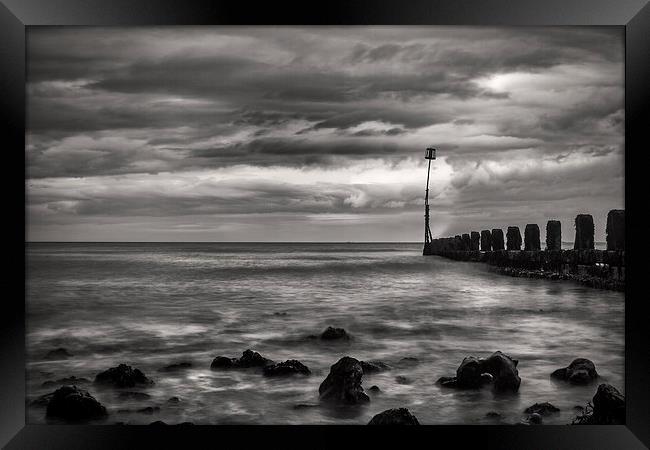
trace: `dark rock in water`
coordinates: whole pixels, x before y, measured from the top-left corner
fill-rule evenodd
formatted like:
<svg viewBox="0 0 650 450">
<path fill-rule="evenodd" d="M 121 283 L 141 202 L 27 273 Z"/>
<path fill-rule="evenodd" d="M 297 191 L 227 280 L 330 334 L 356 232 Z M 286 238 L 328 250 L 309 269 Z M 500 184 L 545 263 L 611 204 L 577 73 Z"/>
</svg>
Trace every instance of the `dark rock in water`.
<svg viewBox="0 0 650 450">
<path fill-rule="evenodd" d="M 160 372 L 173 372 L 188 369 L 192 367 L 192 363 L 188 362 L 179 362 L 181 363 L 177 363 L 166 366 L 159 369 L 157 370 Z"/>
<path fill-rule="evenodd" d="M 374 416 L 367 425 L 419 425 L 418 419 L 405 408 L 396 408 L 384 411 Z"/>
<path fill-rule="evenodd" d="M 494 379 L 493 387 L 495 391 L 514 391 L 514 392 L 518 391 L 521 381 L 516 367 L 518 363 L 518 361 L 499 351 L 497 351 L 486 359 L 482 361 L 483 372 L 491 374 Z"/>
<path fill-rule="evenodd" d="M 157 426 L 167 426 L 168 424 L 162 421 L 158 420 L 151 423 L 148 425 Z"/>
<path fill-rule="evenodd" d="M 73 356 L 73 355 L 68 352 L 67 349 L 63 348 L 56 348 L 58 349 L 50 350 L 46 355 L 45 353 L 44 359 L 49 360 L 60 360 L 69 358 Z"/>
<path fill-rule="evenodd" d="M 552 378 L 559 380 L 563 380 L 573 384 L 588 384 L 594 382 L 598 377 L 594 363 L 588 359 L 582 358 L 574 359 L 569 366 L 565 368 L 555 370 L 551 375 Z"/>
<path fill-rule="evenodd" d="M 461 388 L 477 388 L 481 386 L 481 374 L 484 373 L 481 362 L 478 358 L 471 356 L 464 358 L 457 370 L 456 379 L 457 386 Z"/>
<path fill-rule="evenodd" d="M 493 251 L 497 251 L 504 250 L 504 237 L 503 230 L 501 229 L 492 229 L 491 233 L 492 235 L 492 247 Z"/>
<path fill-rule="evenodd" d="M 594 226 L 593 217 L 588 214 L 578 214 L 575 219 L 575 231 L 574 249 L 594 249 Z"/>
<path fill-rule="evenodd" d="M 528 414 L 538 414 L 542 416 L 547 416 L 560 411 L 561 410 L 548 402 L 542 403 L 536 403 L 530 407 L 526 408 L 524 412 Z"/>
<path fill-rule="evenodd" d="M 499 419 L 503 416 L 499 413 L 494 411 L 489 411 L 485 416 L 486 418 Z"/>
<path fill-rule="evenodd" d="M 561 249 L 561 222 L 557 220 L 548 220 L 546 228 L 546 249 L 556 251 Z"/>
<path fill-rule="evenodd" d="M 540 237 L 540 230 L 538 224 L 526 224 L 524 232 L 524 251 L 537 251 L 541 250 Z"/>
<path fill-rule="evenodd" d="M 492 235 L 490 230 L 482 230 L 481 233 L 481 251 L 491 251 L 492 249 Z"/>
<path fill-rule="evenodd" d="M 345 404 L 355 404 L 368 402 L 370 399 L 364 391 L 361 382 L 362 382 L 363 370 L 359 361 L 353 358 L 347 356 L 342 358 L 335 364 L 331 367 L 330 372 L 319 388 L 319 394 L 321 400 Z"/>
<path fill-rule="evenodd" d="M 49 380 L 42 383 L 42 387 L 50 387 L 60 385 L 69 385 L 76 384 L 89 383 L 90 380 L 82 377 L 80 378 L 73 376 L 67 377 L 59 379 L 55 381 Z"/>
<path fill-rule="evenodd" d="M 321 406 L 318 404 L 297 404 L 293 406 L 293 409 L 300 410 L 300 409 L 304 409 L 317 407 Z"/>
<path fill-rule="evenodd" d="M 120 364 L 119 366 L 111 368 L 98 374 L 95 378 L 94 383 L 99 384 L 111 385 L 119 388 L 128 387 L 133 387 L 137 385 L 153 385 L 154 383 L 151 379 L 147 378 L 139 369 L 124 364 Z"/>
<path fill-rule="evenodd" d="M 515 226 L 510 226 L 507 228 L 506 239 L 506 249 L 510 251 L 513 250 L 521 250 L 521 246 L 522 242 L 521 234 L 519 228 Z"/>
<path fill-rule="evenodd" d="M 136 410 L 137 413 L 150 414 L 154 414 L 152 413 L 156 412 L 160 411 L 160 407 L 156 406 L 152 407 L 151 406 L 147 407 Z"/>
<path fill-rule="evenodd" d="M 118 398 L 123 399 L 142 400 L 146 400 L 151 398 L 152 397 L 148 394 L 142 392 L 126 391 L 122 391 L 124 392 L 119 392 L 118 397 Z"/>
<path fill-rule="evenodd" d="M 412 380 L 404 376 L 397 376 L 396 375 L 395 380 L 398 384 L 407 385 L 412 383 Z"/>
<path fill-rule="evenodd" d="M 278 316 L 286 316 L 289 314 L 286 312 L 274 312 L 273 315 Z"/>
<path fill-rule="evenodd" d="M 376 393 L 380 393 L 382 392 L 380 388 L 378 386 L 374 385 L 369 388 L 370 393 L 371 392 Z"/>
<path fill-rule="evenodd" d="M 242 358 L 229 358 L 221 356 L 217 356 L 211 363 L 211 369 L 215 370 L 222 369 L 235 369 L 258 368 L 262 368 L 268 365 L 274 364 L 274 361 L 263 357 L 257 352 L 248 349 L 242 353 Z"/>
<path fill-rule="evenodd" d="M 528 422 L 531 424 L 535 424 L 535 425 L 544 423 L 541 415 L 537 413 L 532 413 L 528 418 Z"/>
<path fill-rule="evenodd" d="M 46 416 L 59 418 L 69 420 L 85 420 L 101 418 L 107 416 L 107 411 L 105 407 L 86 391 L 80 389 L 75 386 L 63 386 L 53 392 L 47 407 Z"/>
<path fill-rule="evenodd" d="M 346 340 L 346 341 L 350 339 L 350 337 L 346 331 L 342 328 L 328 327 L 321 335 L 321 340 Z"/>
<path fill-rule="evenodd" d="M 480 235 L 477 231 L 472 231 L 470 235 L 470 250 L 473 251 L 479 251 L 480 239 Z"/>
<path fill-rule="evenodd" d="M 625 424 L 625 398 L 616 388 L 608 384 L 599 384 L 597 391 L 593 398 L 593 418 L 595 424 Z"/>
<path fill-rule="evenodd" d="M 382 372 L 392 369 L 389 365 L 380 361 L 360 361 L 364 374 L 369 374 Z"/>
<path fill-rule="evenodd" d="M 620 251 L 625 250 L 625 210 L 610 210 L 607 216 L 606 232 L 607 250 L 610 251 Z"/>
<path fill-rule="evenodd" d="M 440 377 L 436 382 L 436 384 L 445 387 L 453 388 L 458 387 L 457 384 L 457 378 L 455 377 Z"/>
<path fill-rule="evenodd" d="M 397 364 L 399 368 L 410 367 L 414 366 L 418 364 L 419 364 L 419 360 L 417 358 L 413 357 L 405 357 L 401 359 L 400 359 Z"/>
<path fill-rule="evenodd" d="M 172 396 L 174 397 L 170 397 L 167 401 L 167 403 L 174 404 L 178 404 L 180 402 L 180 398 L 176 396 Z"/>
<path fill-rule="evenodd" d="M 287 360 L 287 361 L 278 363 L 264 367 L 263 374 L 270 377 L 275 376 L 287 376 L 296 374 L 307 375 L 311 374 L 309 368 L 297 360 Z"/>
</svg>

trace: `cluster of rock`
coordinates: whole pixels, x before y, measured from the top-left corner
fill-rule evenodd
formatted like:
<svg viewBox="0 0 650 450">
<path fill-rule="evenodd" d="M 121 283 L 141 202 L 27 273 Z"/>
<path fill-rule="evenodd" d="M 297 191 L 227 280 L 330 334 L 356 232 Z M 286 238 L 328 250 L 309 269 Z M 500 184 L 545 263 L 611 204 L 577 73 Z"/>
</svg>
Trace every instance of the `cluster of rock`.
<svg viewBox="0 0 650 450">
<path fill-rule="evenodd" d="M 493 390 L 499 392 L 517 392 L 521 382 L 517 369 L 518 361 L 499 351 L 496 351 L 487 358 L 478 358 L 471 356 L 464 358 L 457 370 L 455 377 L 442 377 L 438 379 L 436 383 L 445 387 L 464 389 L 475 389 L 487 385 L 492 385 Z"/>
<path fill-rule="evenodd" d="M 598 387 L 591 404 L 588 404 L 583 413 L 574 419 L 573 424 L 584 425 L 610 425 L 625 424 L 625 398 L 614 386 L 607 384 L 600 384 Z"/>
<path fill-rule="evenodd" d="M 308 375 L 312 374 L 309 368 L 297 360 L 293 359 L 277 363 L 270 359 L 264 357 L 257 352 L 248 349 L 243 352 L 242 357 L 238 358 L 230 358 L 222 356 L 217 356 L 212 362 L 210 366 L 212 370 L 245 369 L 249 369 L 253 368 L 261 370 L 264 375 L 269 377 L 294 375 L 295 374 Z"/>
</svg>

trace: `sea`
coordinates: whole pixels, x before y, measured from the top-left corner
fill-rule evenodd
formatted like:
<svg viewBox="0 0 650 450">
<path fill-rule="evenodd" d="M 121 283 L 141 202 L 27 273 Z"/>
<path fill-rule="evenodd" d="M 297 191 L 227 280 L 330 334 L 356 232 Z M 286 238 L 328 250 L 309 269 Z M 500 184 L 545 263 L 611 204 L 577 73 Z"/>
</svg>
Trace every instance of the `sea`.
<svg viewBox="0 0 650 450">
<path fill-rule="evenodd" d="M 27 243 L 26 252 L 27 423 L 51 423 L 42 407 L 31 402 L 59 387 L 58 379 L 74 376 L 85 379 L 75 382 L 105 405 L 110 415 L 98 423 L 148 424 L 154 422 L 208 424 L 365 424 L 376 414 L 389 408 L 406 407 L 424 424 L 515 424 L 526 420 L 525 409 L 535 403 L 550 402 L 561 411 L 543 419 L 545 424 L 568 424 L 591 399 L 598 385 L 574 386 L 550 380 L 549 373 L 579 357 L 593 360 L 602 382 L 610 383 L 624 393 L 624 293 L 594 289 L 569 281 L 517 278 L 496 274 L 486 265 L 422 255 L 422 245 L 417 243 Z M 487 357 L 497 349 L 517 359 L 521 385 L 518 394 L 498 395 L 487 389 L 463 391 L 440 387 L 434 383 L 440 376 L 452 376 L 465 356 Z M 335 407 L 319 403 L 318 389 L 333 364 L 344 356 L 385 362 L 393 369 L 363 376 L 362 384 L 372 401 L 363 406 Z M 269 379 L 256 370 L 212 371 L 209 364 L 217 356 L 238 357 L 249 348 L 276 362 L 295 358 L 310 368 L 312 375 Z M 95 374 L 122 363 L 138 368 L 155 382 L 154 386 L 127 390 L 147 393 L 146 399 L 123 398 L 117 390 L 92 384 Z M 344 328 L 352 336 L 348 342 L 329 342 L 316 338 L 329 326 Z M 62 360 L 46 360 L 46 353 L 62 346 L 73 356 Z M 160 368 L 179 362 L 191 362 L 189 369 L 163 373 Z M 369 392 L 370 386 L 379 386 L 380 393 Z"/>
</svg>

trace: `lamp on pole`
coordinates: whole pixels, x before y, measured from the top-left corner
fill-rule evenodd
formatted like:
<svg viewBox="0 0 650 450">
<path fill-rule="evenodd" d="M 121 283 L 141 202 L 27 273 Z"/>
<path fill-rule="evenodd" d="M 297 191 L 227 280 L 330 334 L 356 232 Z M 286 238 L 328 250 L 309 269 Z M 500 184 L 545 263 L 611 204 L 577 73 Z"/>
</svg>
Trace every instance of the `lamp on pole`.
<svg viewBox="0 0 650 450">
<path fill-rule="evenodd" d="M 436 148 L 430 147 L 425 150 L 425 157 L 428 161 L 427 177 L 427 181 L 425 195 L 425 227 L 424 231 L 425 245 L 425 251 L 429 244 L 432 240 L 432 235 L 429 224 L 430 223 L 429 206 L 428 200 L 429 190 L 429 184 L 430 172 L 431 160 L 436 160 Z"/>
</svg>

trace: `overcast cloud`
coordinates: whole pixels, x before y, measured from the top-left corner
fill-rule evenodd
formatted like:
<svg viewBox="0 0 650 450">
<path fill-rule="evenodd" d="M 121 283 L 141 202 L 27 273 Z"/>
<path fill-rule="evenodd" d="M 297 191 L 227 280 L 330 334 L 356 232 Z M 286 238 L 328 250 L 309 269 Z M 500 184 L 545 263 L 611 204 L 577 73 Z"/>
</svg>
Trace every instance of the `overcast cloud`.
<svg viewBox="0 0 650 450">
<path fill-rule="evenodd" d="M 29 240 L 87 241 L 420 241 L 423 234 L 423 198 L 426 175 L 424 148 L 434 145 L 440 156 L 432 165 L 431 211 L 433 235 L 444 236 L 488 228 L 538 223 L 543 231 L 547 219 L 561 219 L 565 240 L 573 240 L 573 219 L 578 212 L 594 214 L 597 240 L 603 240 L 607 210 L 624 207 L 624 53 L 622 29 L 601 27 L 514 28 L 446 27 L 308 27 L 28 28 L 27 232 Z"/>
</svg>

